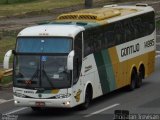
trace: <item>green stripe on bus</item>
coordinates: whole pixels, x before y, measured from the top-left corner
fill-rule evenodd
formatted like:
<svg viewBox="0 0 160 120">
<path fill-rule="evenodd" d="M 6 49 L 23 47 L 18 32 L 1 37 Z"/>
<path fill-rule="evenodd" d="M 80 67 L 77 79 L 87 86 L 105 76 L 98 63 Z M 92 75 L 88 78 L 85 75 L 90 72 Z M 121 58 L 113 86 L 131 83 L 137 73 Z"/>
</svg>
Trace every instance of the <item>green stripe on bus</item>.
<svg viewBox="0 0 160 120">
<path fill-rule="evenodd" d="M 103 57 L 101 53 L 102 52 L 97 52 L 99 53 L 95 53 L 94 55 L 97 67 L 98 71 L 101 84 L 103 94 L 108 93 L 110 91 L 109 88 L 109 84 L 107 78 L 106 69 L 104 65 L 104 62 Z"/>
<path fill-rule="evenodd" d="M 110 91 L 112 91 L 116 89 L 116 84 L 115 80 L 114 73 L 111 61 L 108 50 L 103 50 L 102 52 L 104 64 L 105 65 L 106 73 L 108 77 L 108 84 L 109 82 Z"/>
</svg>

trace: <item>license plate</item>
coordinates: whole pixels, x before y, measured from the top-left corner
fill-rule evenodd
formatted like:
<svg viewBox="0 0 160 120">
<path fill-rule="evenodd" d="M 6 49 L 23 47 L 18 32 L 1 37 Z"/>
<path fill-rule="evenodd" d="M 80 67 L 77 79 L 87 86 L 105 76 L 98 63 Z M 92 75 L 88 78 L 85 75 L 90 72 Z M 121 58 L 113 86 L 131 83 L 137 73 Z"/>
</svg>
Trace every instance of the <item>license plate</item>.
<svg viewBox="0 0 160 120">
<path fill-rule="evenodd" d="M 37 102 L 34 104 L 38 107 L 44 107 L 45 106 L 45 102 Z"/>
</svg>

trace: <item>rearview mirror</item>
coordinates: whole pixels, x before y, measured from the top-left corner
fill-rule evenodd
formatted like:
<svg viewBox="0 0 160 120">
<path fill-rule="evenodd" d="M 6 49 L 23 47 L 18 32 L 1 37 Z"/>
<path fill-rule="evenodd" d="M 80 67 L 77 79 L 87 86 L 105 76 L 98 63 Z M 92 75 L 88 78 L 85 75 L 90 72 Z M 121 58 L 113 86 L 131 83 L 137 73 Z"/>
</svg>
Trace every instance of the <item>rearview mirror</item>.
<svg viewBox="0 0 160 120">
<path fill-rule="evenodd" d="M 7 51 L 4 57 L 3 66 L 4 69 L 9 69 L 9 61 L 11 56 L 13 52 L 13 50 L 8 50 L 10 51 Z"/>
<path fill-rule="evenodd" d="M 73 65 L 74 53 L 75 55 L 74 50 L 72 50 L 69 54 L 67 60 L 67 69 L 69 70 L 73 70 Z"/>
</svg>

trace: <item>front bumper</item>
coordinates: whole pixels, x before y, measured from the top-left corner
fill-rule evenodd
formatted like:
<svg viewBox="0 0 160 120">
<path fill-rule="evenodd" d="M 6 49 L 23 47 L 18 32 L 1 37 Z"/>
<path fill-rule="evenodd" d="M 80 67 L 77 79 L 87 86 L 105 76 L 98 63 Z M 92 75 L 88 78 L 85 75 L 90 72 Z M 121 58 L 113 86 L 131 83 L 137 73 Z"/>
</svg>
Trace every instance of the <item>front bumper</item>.
<svg viewBox="0 0 160 120">
<path fill-rule="evenodd" d="M 16 106 L 20 106 L 33 107 L 40 107 L 36 105 L 36 102 L 44 102 L 45 104 L 46 105 L 41 107 L 49 107 L 64 108 L 70 108 L 74 107 L 73 104 L 72 99 L 71 97 L 67 98 L 57 99 L 40 99 L 26 98 L 22 98 L 14 96 L 14 102 Z"/>
</svg>

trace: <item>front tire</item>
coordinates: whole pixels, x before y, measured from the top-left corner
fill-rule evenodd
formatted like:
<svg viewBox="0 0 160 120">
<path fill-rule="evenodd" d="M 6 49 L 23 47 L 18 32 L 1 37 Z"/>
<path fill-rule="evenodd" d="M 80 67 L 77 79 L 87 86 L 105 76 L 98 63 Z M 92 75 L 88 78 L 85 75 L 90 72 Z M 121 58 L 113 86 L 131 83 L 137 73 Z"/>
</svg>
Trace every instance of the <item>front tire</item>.
<svg viewBox="0 0 160 120">
<path fill-rule="evenodd" d="M 90 104 L 92 98 L 92 94 L 90 89 L 88 88 L 86 89 L 85 98 L 85 102 L 79 107 L 83 110 L 84 110 L 88 108 Z"/>
<path fill-rule="evenodd" d="M 41 111 L 43 109 L 39 107 L 31 107 L 32 110 L 36 112 Z"/>
</svg>

